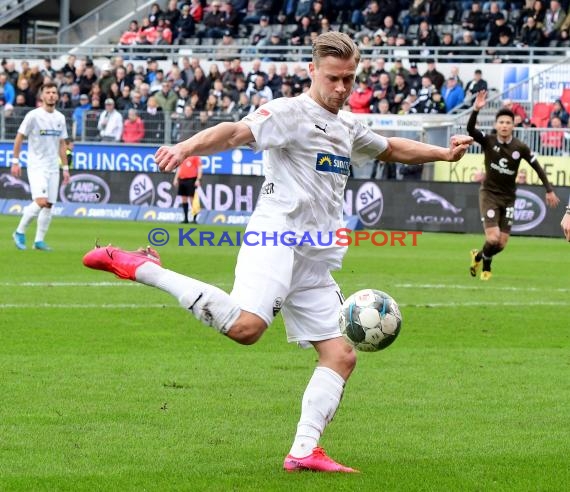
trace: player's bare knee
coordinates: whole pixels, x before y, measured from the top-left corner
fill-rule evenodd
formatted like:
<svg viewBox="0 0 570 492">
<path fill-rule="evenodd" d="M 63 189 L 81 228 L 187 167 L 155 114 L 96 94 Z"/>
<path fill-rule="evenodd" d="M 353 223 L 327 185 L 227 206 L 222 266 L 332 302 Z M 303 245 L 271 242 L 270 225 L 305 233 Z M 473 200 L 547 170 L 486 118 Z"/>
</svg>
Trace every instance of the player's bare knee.
<svg viewBox="0 0 570 492">
<path fill-rule="evenodd" d="M 487 243 L 488 243 L 493 246 L 499 246 L 500 242 L 500 236 L 496 235 L 488 235 L 486 238 Z"/>
<path fill-rule="evenodd" d="M 348 379 L 348 378 L 356 366 L 357 358 L 355 349 L 347 343 L 343 343 L 341 339 L 334 339 L 335 345 L 333 349 L 329 348 L 324 351 L 322 346 L 316 348 L 319 353 L 319 363 L 324 366 L 332 368 L 341 375 L 344 379 Z"/>
<path fill-rule="evenodd" d="M 343 355 L 342 364 L 343 362 L 343 364 L 349 372 L 352 372 L 356 366 L 357 360 L 356 352 L 353 347 L 349 346 L 348 345 L 348 349 Z"/>
<path fill-rule="evenodd" d="M 260 318 L 252 313 L 243 312 L 227 333 L 228 337 L 237 342 L 244 345 L 251 345 L 257 342 L 261 337 L 267 326 L 265 322 Z"/>
<path fill-rule="evenodd" d="M 48 200 L 49 199 L 41 197 L 43 198 L 37 198 L 36 201 L 37 205 L 43 208 L 50 208 L 52 207 L 52 203 L 48 202 Z"/>
</svg>

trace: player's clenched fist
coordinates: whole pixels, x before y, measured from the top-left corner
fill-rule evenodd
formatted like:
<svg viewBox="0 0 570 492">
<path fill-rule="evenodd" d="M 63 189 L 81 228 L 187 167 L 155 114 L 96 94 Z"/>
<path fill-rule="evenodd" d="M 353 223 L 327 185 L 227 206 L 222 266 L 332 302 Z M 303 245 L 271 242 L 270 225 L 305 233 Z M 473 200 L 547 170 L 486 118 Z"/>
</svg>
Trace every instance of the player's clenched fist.
<svg viewBox="0 0 570 492">
<path fill-rule="evenodd" d="M 161 146 L 155 154 L 155 161 L 161 171 L 165 171 L 167 172 L 175 170 L 182 162 L 184 160 L 184 156 L 182 155 L 182 151 L 178 145 L 172 146 Z"/>
<path fill-rule="evenodd" d="M 451 137 L 450 144 L 450 157 L 447 159 L 452 162 L 456 161 L 462 158 L 473 141 L 472 137 L 465 135 L 455 135 Z"/>
<path fill-rule="evenodd" d="M 453 137 L 452 135 L 450 142 L 453 147 L 461 145 L 470 145 L 473 143 L 473 139 L 471 136 L 465 135 L 454 135 Z"/>
</svg>

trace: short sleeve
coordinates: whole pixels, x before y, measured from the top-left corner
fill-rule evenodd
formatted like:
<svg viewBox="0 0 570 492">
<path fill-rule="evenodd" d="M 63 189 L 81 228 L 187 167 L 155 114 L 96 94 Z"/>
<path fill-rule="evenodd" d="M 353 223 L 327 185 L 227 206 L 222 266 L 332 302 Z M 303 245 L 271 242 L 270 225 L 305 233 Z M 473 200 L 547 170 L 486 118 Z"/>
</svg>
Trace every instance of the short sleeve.
<svg viewBox="0 0 570 492">
<path fill-rule="evenodd" d="M 268 102 L 260 107 L 254 112 L 242 118 L 241 122 L 245 123 L 251 130 L 255 140 L 250 146 L 253 150 L 258 151 L 266 150 L 272 148 L 280 148 L 287 147 L 295 138 L 295 125 L 294 125 L 296 113 L 292 104 L 286 104 L 288 98 L 281 98 L 276 100 Z"/>
<path fill-rule="evenodd" d="M 61 118 L 62 124 L 62 128 L 61 139 L 67 139 L 69 136 L 67 130 L 67 126 L 65 117 L 62 113 Z"/>
<path fill-rule="evenodd" d="M 31 116 L 31 112 L 28 112 L 25 116 L 23 120 L 18 129 L 18 133 L 25 135 L 26 137 L 30 134 L 31 128 L 32 117 Z"/>
<path fill-rule="evenodd" d="M 388 147 L 388 141 L 385 137 L 374 132 L 368 127 L 363 125 L 360 121 L 356 121 L 354 129 L 355 135 L 351 158 L 351 163 L 357 166 L 363 164 L 368 161 L 376 159 L 378 155 L 384 152 Z"/>
</svg>

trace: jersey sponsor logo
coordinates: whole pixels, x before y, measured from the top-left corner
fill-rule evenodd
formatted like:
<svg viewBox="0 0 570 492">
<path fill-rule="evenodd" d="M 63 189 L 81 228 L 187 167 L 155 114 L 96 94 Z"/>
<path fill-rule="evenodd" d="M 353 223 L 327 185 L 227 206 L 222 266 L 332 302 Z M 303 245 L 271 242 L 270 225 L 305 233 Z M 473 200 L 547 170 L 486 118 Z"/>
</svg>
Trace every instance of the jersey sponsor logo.
<svg viewBox="0 0 570 492">
<path fill-rule="evenodd" d="M 50 137 L 55 136 L 59 136 L 62 134 L 62 130 L 48 129 L 42 129 L 39 131 L 39 135 L 41 136 Z"/>
<path fill-rule="evenodd" d="M 350 174 L 350 158 L 327 153 L 318 153 L 316 161 L 316 170 L 320 172 L 330 172 L 347 176 Z"/>
<path fill-rule="evenodd" d="M 412 191 L 412 196 L 416 199 L 416 203 L 438 204 L 445 210 L 450 211 L 455 214 L 459 213 L 462 209 L 458 208 L 451 203 L 443 197 L 427 189 L 417 188 Z"/>
<path fill-rule="evenodd" d="M 367 226 L 373 226 L 379 222 L 383 211 L 383 195 L 381 189 L 373 182 L 367 182 L 361 185 L 356 194 L 355 203 L 356 211 L 362 223 Z"/>
<path fill-rule="evenodd" d="M 540 225 L 546 217 L 546 207 L 541 198 L 532 192 L 527 190 L 517 189 L 514 207 L 514 223 L 512 229 L 513 232 L 521 232 L 530 230 Z"/>
<path fill-rule="evenodd" d="M 504 157 L 500 159 L 498 164 L 496 163 L 492 163 L 491 162 L 490 167 L 501 174 L 514 175 L 516 171 L 508 168 L 508 159 Z"/>
</svg>

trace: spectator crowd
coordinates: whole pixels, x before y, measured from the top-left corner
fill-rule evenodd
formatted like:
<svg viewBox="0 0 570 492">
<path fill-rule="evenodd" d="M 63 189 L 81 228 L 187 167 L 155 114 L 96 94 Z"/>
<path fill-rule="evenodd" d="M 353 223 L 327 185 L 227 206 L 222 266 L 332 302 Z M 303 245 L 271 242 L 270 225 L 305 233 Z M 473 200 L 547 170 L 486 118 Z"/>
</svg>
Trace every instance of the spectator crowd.
<svg viewBox="0 0 570 492">
<path fill-rule="evenodd" d="M 567 7 L 554 0 L 545 9 L 540 0 L 521 5 L 514 2 L 461 2 L 461 9 L 444 8 L 439 0 L 415 1 L 403 9 L 405 2 L 370 0 L 366 2 L 334 0 L 328 2 L 293 0 L 284 3 L 259 0 L 253 3 L 212 0 L 210 4 L 195 0 L 187 3 L 170 0 L 164 10 L 156 2 L 140 22 L 133 20 L 119 42 L 120 47 L 181 43 L 190 38 L 199 42 L 209 39 L 217 40 L 215 62 L 205 67 L 199 58 L 183 57 L 163 69 L 169 62 L 151 57 L 139 62 L 118 50 L 111 62 L 96 67 L 92 60 L 69 55 L 64 65 L 55 69 L 48 57 L 38 66 L 22 61 L 18 71 L 13 60 L 3 60 L 0 75 L 0 106 L 4 106 L 5 138 L 12 138 L 24 113 L 37 105 L 38 88 L 46 81 L 54 81 L 60 89 L 58 108 L 68 116 L 70 134 L 76 139 L 139 143 L 161 143 L 167 140 L 178 141 L 221 121 L 239 119 L 273 98 L 295 96 L 308 89 L 311 80 L 304 64 L 290 64 L 265 56 L 261 48 L 255 52 L 258 56 L 247 70 L 243 69 L 239 50 L 231 47 L 240 34 L 249 47 L 280 46 L 289 51 L 296 46 L 309 45 L 317 34 L 342 24 L 348 26 L 360 46 L 444 46 L 450 55 L 462 43 L 475 46 L 484 41 L 486 52 L 493 57 L 493 49 L 510 29 L 509 40 L 526 31 L 529 19 L 535 19 L 534 29 L 541 29 L 540 46 L 547 40 L 557 44 L 570 21 L 564 14 Z M 477 69 L 468 80 L 462 80 L 457 67 L 451 67 L 447 77 L 439 71 L 435 57 L 428 55 L 387 60 L 381 56 L 369 56 L 372 52 L 364 50 L 354 90 L 344 109 L 357 113 L 398 114 L 439 114 L 470 107 L 477 91 L 489 89 L 481 71 Z M 568 127 L 568 116 L 562 104 L 541 126 Z M 453 21 L 462 29 L 459 40 L 449 32 L 437 33 L 452 10 Z M 419 74 L 418 61 L 426 62 L 428 68 Z M 525 115 L 516 121 L 520 127 L 529 118 Z M 455 57 L 454 61 L 471 61 L 465 52 L 465 59 Z M 515 19 L 511 14 L 518 11 L 520 15 Z M 558 13 L 553 23 L 552 11 Z M 420 37 L 411 42 L 411 35 Z"/>
</svg>

